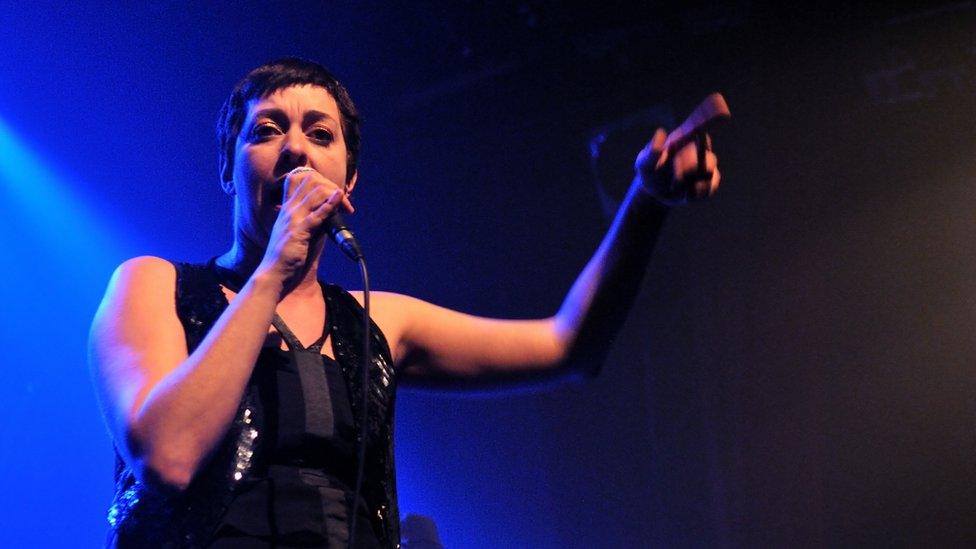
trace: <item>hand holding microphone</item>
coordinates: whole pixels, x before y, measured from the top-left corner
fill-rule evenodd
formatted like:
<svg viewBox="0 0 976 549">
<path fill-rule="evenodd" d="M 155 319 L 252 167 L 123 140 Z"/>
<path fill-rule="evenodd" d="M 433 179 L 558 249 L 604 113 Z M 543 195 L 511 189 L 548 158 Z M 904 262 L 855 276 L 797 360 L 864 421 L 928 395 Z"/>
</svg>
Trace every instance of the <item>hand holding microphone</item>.
<svg viewBox="0 0 976 549">
<path fill-rule="evenodd" d="M 310 167 L 298 167 L 287 173 L 283 179 L 283 196 L 279 211 L 270 234 L 260 270 L 271 274 L 282 281 L 285 293 L 298 284 L 309 268 L 313 266 L 323 238 L 328 235 L 339 242 L 341 248 L 349 256 L 350 241 L 355 242 L 339 216 L 339 210 L 354 211 L 344 187 L 337 184 Z M 360 256 L 357 245 L 351 251 Z"/>
<path fill-rule="evenodd" d="M 324 223 L 326 233 L 339 247 L 347 257 L 355 261 L 363 258 L 362 251 L 352 232 L 346 224 L 334 202 L 325 218 Z M 286 188 L 284 194 L 286 201 L 291 180 L 296 174 L 309 173 L 303 181 L 303 186 L 317 172 L 309 167 L 299 167 L 290 171 L 285 182 Z M 341 196 L 341 205 L 350 213 L 355 211 L 349 199 L 349 193 L 344 188 L 335 190 L 326 202 L 331 201 Z"/>
</svg>

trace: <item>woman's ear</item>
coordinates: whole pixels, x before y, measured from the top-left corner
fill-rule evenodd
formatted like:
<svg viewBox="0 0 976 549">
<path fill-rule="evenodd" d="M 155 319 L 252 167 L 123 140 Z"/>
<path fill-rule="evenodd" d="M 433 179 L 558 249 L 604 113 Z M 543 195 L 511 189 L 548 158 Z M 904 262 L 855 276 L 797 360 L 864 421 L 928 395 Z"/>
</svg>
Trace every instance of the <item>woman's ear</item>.
<svg viewBox="0 0 976 549">
<path fill-rule="evenodd" d="M 226 159 L 222 159 L 220 163 L 220 170 L 219 168 L 221 185 L 225 193 L 231 196 L 234 196 L 236 192 L 233 182 L 233 169 L 231 164 Z"/>
<path fill-rule="evenodd" d="M 358 176 L 358 169 L 347 182 L 345 187 L 345 191 L 347 195 L 351 194 L 356 184 Z"/>
</svg>

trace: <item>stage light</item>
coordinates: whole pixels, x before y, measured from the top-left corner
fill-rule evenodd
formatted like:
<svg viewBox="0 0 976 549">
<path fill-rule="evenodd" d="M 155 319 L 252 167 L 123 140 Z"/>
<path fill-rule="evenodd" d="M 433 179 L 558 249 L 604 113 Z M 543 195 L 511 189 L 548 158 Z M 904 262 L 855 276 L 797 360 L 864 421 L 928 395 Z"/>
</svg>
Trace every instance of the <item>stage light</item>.
<svg viewBox="0 0 976 549">
<path fill-rule="evenodd" d="M 0 476 L 9 496 L 0 498 L 0 506 L 11 511 L 0 522 L 6 541 L 15 546 L 71 546 L 76 539 L 96 540 L 104 530 L 103 514 L 111 495 L 111 449 L 95 402 L 85 362 L 88 326 L 113 268 L 121 261 L 131 237 L 113 226 L 112 220 L 94 207 L 78 178 L 63 175 L 0 116 L 0 273 L 0 302 L 4 306 L 5 328 L 0 331 L 0 344 L 4 349 L 5 382 L 0 385 L 0 397 L 9 419 L 0 425 L 0 439 L 7 450 L 0 453 Z M 39 487 L 47 484 L 55 471 L 61 482 L 78 490 L 69 498 L 55 498 Z M 43 522 L 49 516 L 72 517 L 62 530 L 44 531 Z"/>
<path fill-rule="evenodd" d="M 100 256 L 108 254 L 115 246 L 110 234 L 85 205 L 85 200 L 72 189 L 73 181 L 59 174 L 36 153 L 27 146 L 4 120 L 0 117 L 0 210 L 7 221 L 7 238 L 25 239 L 61 255 L 70 254 L 73 261 L 83 260 L 95 252 Z M 18 228 L 14 235 L 10 233 L 9 228 Z"/>
</svg>

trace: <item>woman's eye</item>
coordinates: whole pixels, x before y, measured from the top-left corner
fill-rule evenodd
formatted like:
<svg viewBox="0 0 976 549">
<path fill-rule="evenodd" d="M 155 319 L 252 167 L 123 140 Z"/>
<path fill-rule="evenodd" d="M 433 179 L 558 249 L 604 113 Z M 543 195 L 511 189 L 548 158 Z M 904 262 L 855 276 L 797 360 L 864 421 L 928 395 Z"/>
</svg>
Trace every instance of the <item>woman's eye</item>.
<svg viewBox="0 0 976 549">
<path fill-rule="evenodd" d="M 333 142 L 333 136 L 331 131 L 324 129 L 320 128 L 316 128 L 309 132 L 309 136 L 316 141 L 327 144 Z"/>
<path fill-rule="evenodd" d="M 267 123 L 256 126 L 251 132 L 253 137 L 258 139 L 270 137 L 279 133 L 280 132 L 276 125 Z"/>
</svg>

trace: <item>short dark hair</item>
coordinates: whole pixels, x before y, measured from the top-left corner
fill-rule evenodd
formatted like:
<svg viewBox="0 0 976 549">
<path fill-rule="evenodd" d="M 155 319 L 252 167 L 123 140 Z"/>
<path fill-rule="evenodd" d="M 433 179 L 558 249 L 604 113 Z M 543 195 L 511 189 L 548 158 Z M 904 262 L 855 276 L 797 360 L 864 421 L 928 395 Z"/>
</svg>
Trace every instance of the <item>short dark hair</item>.
<svg viewBox="0 0 976 549">
<path fill-rule="evenodd" d="M 281 89 L 298 85 L 315 85 L 326 89 L 336 101 L 340 113 L 343 136 L 347 150 L 347 183 L 356 172 L 360 147 L 359 114 L 346 88 L 323 65 L 300 58 L 287 57 L 264 64 L 254 69 L 239 81 L 221 109 L 216 128 L 219 145 L 220 166 L 226 164 L 232 169 L 235 145 L 247 113 L 247 103 L 253 99 L 265 97 Z"/>
</svg>

